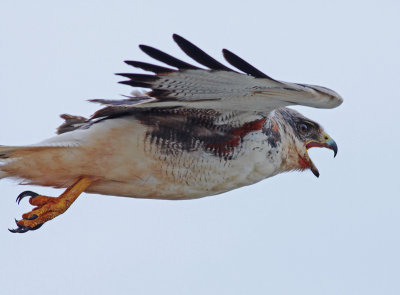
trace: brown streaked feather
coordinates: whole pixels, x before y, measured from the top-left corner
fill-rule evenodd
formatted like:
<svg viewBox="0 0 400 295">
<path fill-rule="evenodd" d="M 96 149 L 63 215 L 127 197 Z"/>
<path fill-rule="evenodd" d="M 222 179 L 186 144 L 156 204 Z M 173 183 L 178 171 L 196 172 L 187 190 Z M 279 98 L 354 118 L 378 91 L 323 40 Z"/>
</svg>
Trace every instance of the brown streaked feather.
<svg viewBox="0 0 400 295">
<path fill-rule="evenodd" d="M 189 152 L 202 149 L 215 156 L 226 159 L 231 159 L 236 156 L 244 137 L 248 134 L 262 129 L 267 118 L 260 116 L 255 120 L 243 123 L 243 122 L 232 120 L 236 116 L 232 115 L 226 123 L 215 124 L 222 115 L 220 112 L 214 110 L 181 108 L 169 109 L 162 108 L 156 109 L 154 108 L 141 111 L 134 114 L 135 118 L 145 125 L 149 127 L 147 135 L 152 143 L 156 144 L 164 154 L 176 153 L 179 150 Z"/>
<path fill-rule="evenodd" d="M 92 115 L 90 119 L 82 117 L 63 114 L 62 117 L 65 121 L 58 129 L 58 134 L 72 131 L 81 128 L 89 128 L 94 124 L 113 119 L 118 118 L 131 116 L 136 119 L 142 124 L 148 127 L 147 135 L 151 141 L 157 144 L 161 151 L 167 154 L 175 151 L 171 150 L 178 147 L 183 151 L 189 152 L 201 148 L 214 155 L 227 159 L 234 157 L 235 153 L 240 147 L 243 137 L 251 132 L 262 130 L 265 120 L 264 116 L 243 112 L 236 112 L 224 113 L 220 111 L 209 109 L 200 109 L 179 107 L 163 108 L 138 108 L 123 104 L 119 105 L 109 105 L 99 110 Z M 129 101 L 129 99 L 121 102 Z"/>
<path fill-rule="evenodd" d="M 60 134 L 72 131 L 78 129 L 88 122 L 88 119 L 84 117 L 67 114 L 63 114 L 59 116 L 66 121 L 65 122 L 57 128 L 57 134 Z"/>
</svg>

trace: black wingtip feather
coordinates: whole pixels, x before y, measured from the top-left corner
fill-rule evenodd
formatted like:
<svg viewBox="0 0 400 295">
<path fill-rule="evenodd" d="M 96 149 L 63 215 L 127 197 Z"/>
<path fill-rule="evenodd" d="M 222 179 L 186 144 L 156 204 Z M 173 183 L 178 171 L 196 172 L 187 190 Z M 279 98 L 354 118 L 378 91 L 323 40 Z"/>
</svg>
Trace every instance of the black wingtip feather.
<svg viewBox="0 0 400 295">
<path fill-rule="evenodd" d="M 176 34 L 173 34 L 173 38 L 174 40 L 178 45 L 188 56 L 192 58 L 199 63 L 213 70 L 217 70 L 232 71 L 232 70 L 216 60 L 192 43 L 184 38 Z"/>
<path fill-rule="evenodd" d="M 275 80 L 262 72 L 241 58 L 227 49 L 222 49 L 224 57 L 231 65 L 248 74 L 254 77 L 259 78 L 265 78 L 276 81 Z"/>
<path fill-rule="evenodd" d="M 116 75 L 128 78 L 136 82 L 153 82 L 159 79 L 159 77 L 154 75 L 139 74 L 127 73 L 118 73 L 114 74 Z"/>
<path fill-rule="evenodd" d="M 179 69 L 199 69 L 199 68 L 195 66 L 178 59 L 170 55 L 155 48 L 145 45 L 139 45 L 139 48 L 145 53 L 151 57 L 168 65 L 175 67 Z"/>
<path fill-rule="evenodd" d="M 153 72 L 157 74 L 164 73 L 168 73 L 173 72 L 176 70 L 169 68 L 160 66 L 147 63 L 138 61 L 134 61 L 126 60 L 125 63 L 131 66 L 142 69 L 146 71 L 147 71 Z"/>
<path fill-rule="evenodd" d="M 130 81 L 122 81 L 118 82 L 118 83 L 127 85 L 135 87 L 150 88 L 151 88 L 151 84 L 129 80 Z"/>
</svg>

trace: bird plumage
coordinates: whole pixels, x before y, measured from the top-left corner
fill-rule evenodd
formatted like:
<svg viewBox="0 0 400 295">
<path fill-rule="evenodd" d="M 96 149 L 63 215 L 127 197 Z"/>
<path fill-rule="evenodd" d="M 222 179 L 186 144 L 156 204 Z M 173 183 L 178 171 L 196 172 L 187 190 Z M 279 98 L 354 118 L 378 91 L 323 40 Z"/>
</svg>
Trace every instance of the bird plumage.
<svg viewBox="0 0 400 295">
<path fill-rule="evenodd" d="M 207 69 L 201 68 L 178 59 L 153 47 L 143 45 L 139 46 L 146 54 L 174 68 L 170 68 L 137 61 L 125 61 L 129 65 L 153 72 L 155 75 L 124 73 L 119 75 L 128 78 L 123 84 L 152 89 L 148 92 L 119 100 L 91 100 L 105 106 L 88 118 L 64 114 L 62 118 L 66 121 L 58 128 L 58 135 L 37 144 L 19 147 L 0 146 L 0 178 L 8 177 L 19 179 L 28 184 L 59 187 L 79 187 L 79 191 L 111 195 L 141 198 L 176 199 L 190 199 L 213 195 L 251 184 L 285 171 L 311 169 L 315 175 L 319 174 L 307 153 L 307 149 L 314 146 L 327 147 L 337 151 L 337 146 L 318 124 L 285 106 L 294 105 L 303 105 L 321 108 L 332 108 L 342 104 L 342 98 L 335 92 L 324 87 L 278 81 L 268 76 L 228 50 L 222 52 L 228 62 L 244 73 L 233 70 L 219 62 L 182 37 L 174 35 L 174 39 L 184 52 Z M 25 219 L 18 224 L 20 232 L 39 227 L 39 223 L 31 226 Z"/>
<path fill-rule="evenodd" d="M 298 164 L 298 155 L 304 151 L 300 150 L 302 143 L 295 135 L 295 131 L 291 125 L 287 125 L 287 116 L 302 116 L 295 111 L 287 109 L 279 109 L 267 114 L 253 115 L 245 121 L 236 114 L 223 118 L 217 111 L 200 109 L 174 108 L 176 109 L 137 109 L 133 112 L 115 114 L 96 122 L 86 121 L 83 126 L 79 119 L 75 129 L 32 146 L 5 149 L 1 157 L 3 161 L 2 170 L 10 176 L 19 178 L 30 184 L 59 187 L 67 187 L 73 184 L 79 175 L 86 175 L 93 179 L 93 183 L 86 192 L 144 198 L 177 199 L 193 198 L 216 194 L 245 185 L 251 184 L 284 171 L 309 168 Z"/>
</svg>

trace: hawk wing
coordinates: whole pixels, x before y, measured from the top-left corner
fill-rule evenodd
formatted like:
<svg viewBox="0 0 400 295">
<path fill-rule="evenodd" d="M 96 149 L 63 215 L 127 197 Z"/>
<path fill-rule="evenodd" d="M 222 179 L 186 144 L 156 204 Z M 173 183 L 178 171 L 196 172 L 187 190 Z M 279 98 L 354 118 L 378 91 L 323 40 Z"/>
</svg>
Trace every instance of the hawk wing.
<svg viewBox="0 0 400 295">
<path fill-rule="evenodd" d="M 130 65 L 156 74 L 154 75 L 123 73 L 117 74 L 126 77 L 130 80 L 119 82 L 127 85 L 153 89 L 144 97 L 132 97 L 129 104 L 135 107 L 178 107 L 183 106 L 193 108 L 214 109 L 224 111 L 233 111 L 268 112 L 274 109 L 291 105 L 302 105 L 319 108 L 333 108 L 339 106 L 343 100 L 337 93 L 324 87 L 318 86 L 285 82 L 276 80 L 263 73 L 230 51 L 224 49 L 223 54 L 226 60 L 232 65 L 244 73 L 240 73 L 225 66 L 193 44 L 174 33 L 173 38 L 180 48 L 190 57 L 209 69 L 203 69 L 178 59 L 153 47 L 143 45 L 139 46 L 146 54 L 155 59 L 175 68 L 175 69 L 137 61 L 125 61 Z"/>
<path fill-rule="evenodd" d="M 341 104 L 342 98 L 333 91 L 323 87 L 283 82 L 273 79 L 228 50 L 224 49 L 223 53 L 226 60 L 243 73 L 228 68 L 185 39 L 177 35 L 172 35 L 179 47 L 190 57 L 208 69 L 201 68 L 183 61 L 152 47 L 140 45 L 141 49 L 151 57 L 172 67 L 166 67 L 138 61 L 125 61 L 130 65 L 154 73 L 153 75 L 143 74 L 118 74 L 130 79 L 121 83 L 136 87 L 149 88 L 150 92 L 136 95 L 120 100 L 90 100 L 106 105 L 88 119 L 76 116 L 62 115 L 65 121 L 58 129 L 59 134 L 79 129 L 87 129 L 93 125 L 110 119 L 129 116 L 136 118 L 140 124 L 147 126 L 149 136 L 157 142 L 182 145 L 182 149 L 191 150 L 198 148 L 199 144 L 206 149 L 220 155 L 232 154 L 233 149 L 239 145 L 241 138 L 252 132 L 261 130 L 268 115 L 274 109 L 294 104 L 325 108 L 332 108 Z M 171 145 L 162 147 L 169 149 Z"/>
</svg>

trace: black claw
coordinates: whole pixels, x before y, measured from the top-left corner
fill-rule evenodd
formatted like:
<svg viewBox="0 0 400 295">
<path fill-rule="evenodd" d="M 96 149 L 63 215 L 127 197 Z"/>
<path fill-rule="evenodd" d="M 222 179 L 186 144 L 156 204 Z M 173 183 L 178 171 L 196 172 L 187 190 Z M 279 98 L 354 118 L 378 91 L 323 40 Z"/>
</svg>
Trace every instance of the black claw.
<svg viewBox="0 0 400 295">
<path fill-rule="evenodd" d="M 26 218 L 23 219 L 28 220 L 33 220 L 37 218 L 38 216 L 35 214 L 30 217 Z"/>
<path fill-rule="evenodd" d="M 30 230 L 32 228 L 24 226 L 18 224 L 18 222 L 15 218 L 16 225 L 19 227 L 16 229 L 9 229 L 10 232 L 15 233 L 24 233 Z"/>
<path fill-rule="evenodd" d="M 33 231 L 39 229 L 43 224 L 43 223 L 36 226 L 32 228 L 31 227 L 19 225 L 17 220 L 15 218 L 16 225 L 17 223 L 18 228 L 14 229 L 8 229 L 10 232 L 15 233 L 24 233 L 28 231 Z M 36 215 L 35 219 L 37 217 Z"/>
<path fill-rule="evenodd" d="M 15 219 L 15 224 L 16 222 L 17 228 L 15 229 L 8 229 L 10 232 L 15 233 L 24 233 L 28 231 L 31 231 L 39 229 L 43 224 L 40 224 L 32 228 L 28 226 L 19 225 L 17 219 Z M 36 193 L 31 191 L 25 191 L 20 194 L 19 195 L 16 200 L 17 203 L 20 204 L 21 200 L 26 197 L 30 197 L 30 199 L 37 197 L 39 194 Z M 33 214 L 33 215 L 27 218 L 24 219 L 27 220 L 33 220 L 39 217 L 35 214 Z"/>
<path fill-rule="evenodd" d="M 17 203 L 19 204 L 22 199 L 29 196 L 29 197 L 33 198 L 39 195 L 39 194 L 36 193 L 31 191 L 25 191 L 20 194 L 19 195 L 16 200 Z"/>
<path fill-rule="evenodd" d="M 17 229 L 8 229 L 10 232 L 15 233 L 24 233 L 32 229 L 30 227 L 20 226 L 22 227 L 18 227 Z"/>
</svg>

